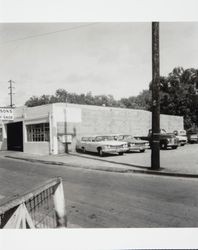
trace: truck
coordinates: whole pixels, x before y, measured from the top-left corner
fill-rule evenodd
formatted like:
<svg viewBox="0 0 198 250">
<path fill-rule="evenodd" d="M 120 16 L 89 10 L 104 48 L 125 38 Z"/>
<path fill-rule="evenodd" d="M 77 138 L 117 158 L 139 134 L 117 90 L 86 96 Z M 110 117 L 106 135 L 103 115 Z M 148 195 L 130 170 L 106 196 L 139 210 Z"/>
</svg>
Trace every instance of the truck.
<svg viewBox="0 0 198 250">
<path fill-rule="evenodd" d="M 186 130 L 174 130 L 173 132 L 178 140 L 179 140 L 179 144 L 180 146 L 184 146 L 187 142 L 188 141 L 187 136 Z"/>
<path fill-rule="evenodd" d="M 173 149 L 177 149 L 178 145 L 179 145 L 179 141 L 173 133 L 167 133 L 165 129 L 160 129 L 159 139 L 160 141 L 160 148 L 163 149 L 171 148 Z M 139 136 L 140 139 L 149 141 L 149 144 L 151 148 L 152 140 L 152 131 L 153 130 L 149 129 L 148 134 L 148 136 Z"/>
</svg>

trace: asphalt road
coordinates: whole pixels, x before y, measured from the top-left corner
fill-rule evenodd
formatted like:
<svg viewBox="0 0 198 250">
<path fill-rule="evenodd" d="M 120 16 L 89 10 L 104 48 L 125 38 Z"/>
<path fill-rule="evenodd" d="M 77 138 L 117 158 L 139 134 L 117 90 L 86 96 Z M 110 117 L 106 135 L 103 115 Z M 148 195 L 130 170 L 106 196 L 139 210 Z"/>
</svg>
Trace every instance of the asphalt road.
<svg viewBox="0 0 198 250">
<path fill-rule="evenodd" d="M 71 168 L 64 166 L 57 166 L 31 163 L 0 158 L 0 203 L 9 197 L 14 195 L 23 193 L 50 178 L 56 176 L 61 176 L 63 180 L 65 194 L 68 219 L 71 224 L 75 224 L 84 228 L 91 228 L 144 227 L 198 227 L 198 179 L 186 179 L 171 177 L 152 176 L 137 174 L 129 174 L 113 173 L 91 170 L 87 170 Z"/>
</svg>

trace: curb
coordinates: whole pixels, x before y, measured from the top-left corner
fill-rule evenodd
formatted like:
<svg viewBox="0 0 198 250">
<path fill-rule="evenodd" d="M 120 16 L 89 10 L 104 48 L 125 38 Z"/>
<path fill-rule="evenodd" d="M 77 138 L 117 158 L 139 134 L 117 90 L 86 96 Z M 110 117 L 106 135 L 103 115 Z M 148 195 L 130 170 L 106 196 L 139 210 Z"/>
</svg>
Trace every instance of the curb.
<svg viewBox="0 0 198 250">
<path fill-rule="evenodd" d="M 92 167 L 82 166 L 73 164 L 69 164 L 61 162 L 55 161 L 50 161 L 35 159 L 31 158 L 27 158 L 12 156 L 8 156 L 8 155 L 3 157 L 8 158 L 20 160 L 31 162 L 36 162 L 50 165 L 54 165 L 72 167 L 84 169 L 101 171 L 119 173 L 139 173 L 151 175 L 157 175 L 173 177 L 193 178 L 198 178 L 198 174 L 190 174 L 180 173 L 164 172 L 156 171 L 148 169 L 149 170 L 133 169 L 125 168 L 115 167 L 117 168 L 109 167 L 102 167 L 104 166 L 94 168 Z"/>
<path fill-rule="evenodd" d="M 66 166 L 68 167 L 86 169 L 91 170 L 104 171 L 109 172 L 126 173 L 133 171 L 129 169 L 116 167 L 117 168 L 109 167 L 102 167 L 104 166 L 98 167 L 91 167 L 79 165 L 73 164 L 69 164 L 61 162 L 55 161 L 50 161 L 35 159 L 29 158 L 25 158 L 13 156 L 3 156 L 6 158 L 21 160 L 31 162 L 35 162 L 50 165 Z"/>
</svg>

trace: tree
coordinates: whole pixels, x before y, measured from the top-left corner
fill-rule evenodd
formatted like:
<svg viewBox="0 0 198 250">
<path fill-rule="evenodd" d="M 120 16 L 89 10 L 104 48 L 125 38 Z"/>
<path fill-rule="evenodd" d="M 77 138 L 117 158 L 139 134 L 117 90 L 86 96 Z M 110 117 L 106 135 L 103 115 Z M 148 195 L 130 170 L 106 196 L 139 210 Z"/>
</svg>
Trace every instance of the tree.
<svg viewBox="0 0 198 250">
<path fill-rule="evenodd" d="M 27 101 L 26 101 L 25 105 L 29 107 L 33 107 L 36 106 L 50 103 L 51 97 L 52 96 L 47 95 L 43 95 L 40 97 L 33 96 Z"/>
<path fill-rule="evenodd" d="M 179 115 L 184 117 L 184 123 L 185 129 L 191 128 L 194 125 L 198 126 L 198 110 L 197 105 L 194 105 L 193 96 L 195 93 L 195 86 L 198 85 L 198 69 L 191 68 L 189 69 L 185 69 L 181 67 L 175 67 L 166 77 L 161 75 L 160 80 L 160 110 L 162 114 Z M 152 110 L 151 92 L 152 84 L 151 82 L 148 90 L 143 90 L 139 95 L 135 96 L 131 96 L 127 98 L 122 98 L 116 101 L 112 95 L 97 95 L 95 96 L 90 92 L 83 94 L 70 93 L 64 89 L 57 89 L 54 95 L 43 95 L 39 97 L 33 96 L 25 103 L 26 106 L 31 107 L 50 103 L 63 102 L 81 104 L 105 106 L 137 109 Z"/>
<path fill-rule="evenodd" d="M 193 102 L 192 97 L 195 92 L 194 87 L 197 81 L 198 70 L 192 68 L 184 70 L 181 66 L 177 68 L 174 68 L 172 72 L 166 77 L 161 78 L 160 84 L 161 96 L 160 107 L 161 105 L 161 113 L 165 114 L 176 115 L 184 116 L 184 123 L 185 129 L 191 128 L 195 122 L 198 126 L 197 121 L 197 109 Z"/>
</svg>

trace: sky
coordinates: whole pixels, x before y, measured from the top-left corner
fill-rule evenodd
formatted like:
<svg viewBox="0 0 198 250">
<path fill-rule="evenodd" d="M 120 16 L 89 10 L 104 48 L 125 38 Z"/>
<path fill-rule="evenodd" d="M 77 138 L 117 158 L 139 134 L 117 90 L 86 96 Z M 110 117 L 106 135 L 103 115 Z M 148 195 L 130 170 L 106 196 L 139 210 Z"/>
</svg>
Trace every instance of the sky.
<svg viewBox="0 0 198 250">
<path fill-rule="evenodd" d="M 147 89 L 152 78 L 151 49 L 151 23 L 147 22 L 109 23 L 101 22 L 94 23 L 0 23 L 0 84 L 1 88 L 0 95 L 0 106 L 4 106 L 9 105 L 8 84 L 9 79 L 14 81 L 14 92 L 13 101 L 16 106 L 22 106 L 32 96 L 40 96 L 43 94 L 54 94 L 58 88 L 63 88 L 70 92 L 74 92 L 79 94 L 90 92 L 94 95 L 107 94 L 113 95 L 115 99 L 138 95 L 143 89 Z M 181 66 L 186 69 L 192 67 L 197 68 L 198 62 L 198 22 L 160 22 L 160 74 L 165 76 L 172 71 L 174 67 Z"/>
</svg>

